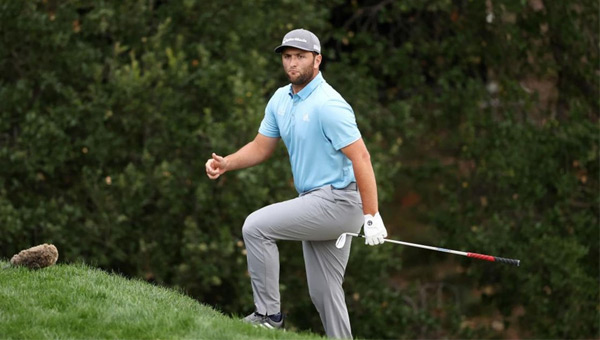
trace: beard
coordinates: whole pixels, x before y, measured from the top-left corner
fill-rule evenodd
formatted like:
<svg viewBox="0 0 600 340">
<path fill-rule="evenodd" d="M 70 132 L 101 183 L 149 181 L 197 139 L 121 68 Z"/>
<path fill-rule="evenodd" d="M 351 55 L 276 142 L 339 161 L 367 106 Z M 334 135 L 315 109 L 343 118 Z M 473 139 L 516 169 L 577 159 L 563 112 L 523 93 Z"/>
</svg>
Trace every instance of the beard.
<svg viewBox="0 0 600 340">
<path fill-rule="evenodd" d="M 298 74 L 294 76 L 290 75 L 289 70 L 286 73 L 287 76 L 290 82 L 294 85 L 298 86 L 305 85 L 312 80 L 313 74 L 313 67 L 312 65 L 303 69 L 299 69 L 293 70 L 298 73 Z"/>
</svg>

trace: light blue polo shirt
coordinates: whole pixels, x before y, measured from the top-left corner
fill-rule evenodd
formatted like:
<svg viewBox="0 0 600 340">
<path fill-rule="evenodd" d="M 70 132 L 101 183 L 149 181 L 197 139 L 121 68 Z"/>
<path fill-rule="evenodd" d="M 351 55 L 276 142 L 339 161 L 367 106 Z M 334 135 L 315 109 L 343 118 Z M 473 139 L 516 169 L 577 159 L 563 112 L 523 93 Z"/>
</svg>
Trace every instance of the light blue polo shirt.
<svg viewBox="0 0 600 340">
<path fill-rule="evenodd" d="M 327 83 L 320 73 L 297 94 L 293 94 L 291 84 L 278 89 L 268 102 L 265 111 L 265 115 L 259 129 L 259 133 L 267 137 L 282 138 L 288 150 L 296 190 L 301 193 L 326 185 L 331 185 L 336 188 L 342 188 L 355 181 L 352 163 L 340 150 L 361 138 L 356 122 L 353 110 L 340 94 Z"/>
</svg>

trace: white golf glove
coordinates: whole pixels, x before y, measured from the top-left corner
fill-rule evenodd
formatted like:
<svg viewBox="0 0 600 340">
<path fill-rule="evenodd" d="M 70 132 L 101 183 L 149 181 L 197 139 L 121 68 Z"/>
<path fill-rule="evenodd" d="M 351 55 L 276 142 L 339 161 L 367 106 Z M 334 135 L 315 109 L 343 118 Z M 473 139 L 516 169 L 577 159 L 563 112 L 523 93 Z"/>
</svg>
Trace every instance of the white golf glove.
<svg viewBox="0 0 600 340">
<path fill-rule="evenodd" d="M 368 214 L 364 215 L 365 219 L 363 230 L 365 237 L 365 243 L 371 246 L 378 245 L 384 243 L 384 238 L 387 237 L 387 231 L 385 227 L 381 217 L 379 213 L 376 213 L 375 216 Z"/>
</svg>

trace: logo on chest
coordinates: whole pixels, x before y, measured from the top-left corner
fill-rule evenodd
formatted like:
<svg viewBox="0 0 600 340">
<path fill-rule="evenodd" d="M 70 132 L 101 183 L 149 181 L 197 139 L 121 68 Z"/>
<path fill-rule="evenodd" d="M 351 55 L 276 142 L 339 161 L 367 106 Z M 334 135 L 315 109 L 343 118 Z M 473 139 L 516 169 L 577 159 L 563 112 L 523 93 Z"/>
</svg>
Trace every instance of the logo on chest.
<svg viewBox="0 0 600 340">
<path fill-rule="evenodd" d="M 306 122 L 309 122 L 310 121 L 309 114 L 307 113 L 303 115 L 302 120 Z"/>
</svg>

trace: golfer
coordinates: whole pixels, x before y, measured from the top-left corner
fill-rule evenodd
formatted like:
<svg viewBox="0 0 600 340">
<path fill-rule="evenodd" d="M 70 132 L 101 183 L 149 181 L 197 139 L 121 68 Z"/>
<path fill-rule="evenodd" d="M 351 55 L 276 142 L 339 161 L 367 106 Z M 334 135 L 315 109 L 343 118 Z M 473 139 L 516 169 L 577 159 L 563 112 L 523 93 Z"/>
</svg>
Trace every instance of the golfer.
<svg viewBox="0 0 600 340">
<path fill-rule="evenodd" d="M 274 52 L 280 53 L 284 70 L 291 83 L 278 89 L 269 101 L 256 138 L 234 153 L 225 157 L 213 153 L 205 165 L 208 178 L 215 179 L 228 171 L 251 167 L 269 159 L 279 140 L 283 139 L 288 151 L 296 190 L 300 195 L 296 198 L 267 206 L 249 214 L 243 226 L 242 231 L 247 251 L 247 260 L 256 311 L 243 320 L 269 328 L 282 328 L 283 316 L 280 309 L 278 240 L 302 241 L 306 272 L 310 296 L 320 316 L 327 336 L 334 338 L 353 338 L 342 284 L 350 250 L 351 241 L 339 250 L 334 243 L 343 232 L 358 233 L 363 225 L 367 245 L 380 245 L 388 234 L 379 213 L 376 181 L 369 153 L 361 137 L 352 108 L 325 80 L 319 68 L 322 60 L 320 41 L 312 32 L 302 29 L 288 32 Z"/>
</svg>

